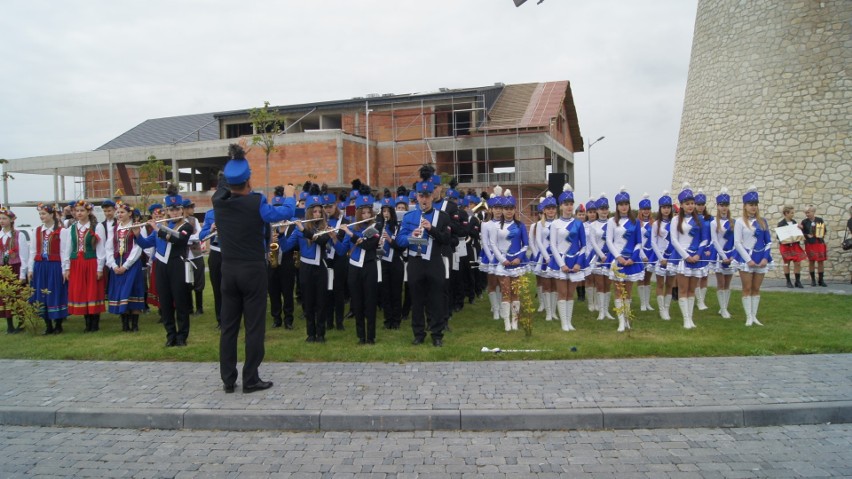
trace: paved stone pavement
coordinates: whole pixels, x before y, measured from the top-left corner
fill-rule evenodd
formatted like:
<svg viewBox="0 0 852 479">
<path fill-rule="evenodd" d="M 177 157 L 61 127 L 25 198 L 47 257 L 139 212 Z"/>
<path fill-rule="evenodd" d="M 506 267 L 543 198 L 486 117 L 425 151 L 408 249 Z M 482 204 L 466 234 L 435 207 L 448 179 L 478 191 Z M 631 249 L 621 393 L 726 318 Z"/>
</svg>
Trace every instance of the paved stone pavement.
<svg viewBox="0 0 852 479">
<path fill-rule="evenodd" d="M 0 360 L 0 424 L 181 429 L 378 430 L 503 430 L 631 428 L 642 427 L 725 427 L 852 422 L 852 354 L 759 357 L 553 361 L 503 361 L 388 364 L 378 363 L 275 363 L 262 365 L 262 376 L 277 383 L 271 390 L 250 394 L 222 392 L 217 363 L 172 363 Z"/>
<path fill-rule="evenodd" d="M 576 478 L 751 478 L 852 477 L 852 425 L 815 425 L 725 429 L 671 429 L 580 432 L 527 431 L 523 432 L 471 432 L 449 431 L 400 432 L 334 432 L 314 433 L 181 431 L 0 426 L 0 476 L 4 478 L 31 477 L 110 477 L 167 478 L 224 477 L 235 478 L 297 477 L 312 478 L 489 478 L 493 477 Z"/>
</svg>

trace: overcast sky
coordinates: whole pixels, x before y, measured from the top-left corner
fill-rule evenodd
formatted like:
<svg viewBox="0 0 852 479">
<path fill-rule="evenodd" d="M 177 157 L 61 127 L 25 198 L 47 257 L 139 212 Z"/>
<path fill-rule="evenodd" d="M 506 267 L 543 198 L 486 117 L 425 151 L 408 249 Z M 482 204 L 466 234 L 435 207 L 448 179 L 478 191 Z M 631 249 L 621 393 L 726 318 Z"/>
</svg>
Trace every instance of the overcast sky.
<svg viewBox="0 0 852 479">
<path fill-rule="evenodd" d="M 406 93 L 448 88 L 562 80 L 571 81 L 581 132 L 586 141 L 607 137 L 592 148 L 592 192 L 612 194 L 625 184 L 635 199 L 645 190 L 655 197 L 670 187 L 691 46 L 697 0 L 547 0 L 539 5 L 533 0 L 517 9 L 511 0 L 346 0 L 265 2 L 201 1 L 30 0 L 5 3 L 0 21 L 0 56 L 4 62 L 0 83 L 3 99 L 0 111 L 0 158 L 16 158 L 92 150 L 147 119 L 255 107 L 268 100 L 274 105 L 345 99 L 370 93 Z M 52 181 L 17 175 L 10 185 L 10 202 L 52 198 Z M 574 155 L 578 198 L 589 198 L 587 158 L 586 152 Z"/>
</svg>

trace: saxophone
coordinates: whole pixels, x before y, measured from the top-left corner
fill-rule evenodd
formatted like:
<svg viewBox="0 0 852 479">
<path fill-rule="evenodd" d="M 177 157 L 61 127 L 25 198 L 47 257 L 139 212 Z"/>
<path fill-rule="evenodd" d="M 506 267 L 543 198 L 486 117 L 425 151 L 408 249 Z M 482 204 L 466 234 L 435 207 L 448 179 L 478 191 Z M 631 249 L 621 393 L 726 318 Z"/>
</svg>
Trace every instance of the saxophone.
<svg viewBox="0 0 852 479">
<path fill-rule="evenodd" d="M 274 269 L 279 267 L 278 253 L 279 249 L 279 243 L 273 243 L 270 245 L 269 258 L 268 256 L 270 267 Z"/>
</svg>

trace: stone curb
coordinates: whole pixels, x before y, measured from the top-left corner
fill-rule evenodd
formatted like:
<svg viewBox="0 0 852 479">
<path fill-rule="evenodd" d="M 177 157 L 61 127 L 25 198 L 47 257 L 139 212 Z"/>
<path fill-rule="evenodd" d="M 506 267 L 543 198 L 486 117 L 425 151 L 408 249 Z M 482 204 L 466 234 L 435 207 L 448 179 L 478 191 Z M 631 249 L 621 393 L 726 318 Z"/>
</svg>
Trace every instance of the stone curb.
<svg viewBox="0 0 852 479">
<path fill-rule="evenodd" d="M 852 401 L 735 406 L 652 407 L 644 408 L 533 409 L 521 410 L 382 410 L 360 411 L 338 410 L 276 410 L 254 411 L 226 409 L 67 408 L 33 407 L 0 407 L 0 425 L 93 427 L 100 428 L 231 430 L 342 431 L 408 431 L 453 430 L 484 431 L 639 429 L 718 427 L 746 427 L 835 423 L 852 423 Z"/>
</svg>

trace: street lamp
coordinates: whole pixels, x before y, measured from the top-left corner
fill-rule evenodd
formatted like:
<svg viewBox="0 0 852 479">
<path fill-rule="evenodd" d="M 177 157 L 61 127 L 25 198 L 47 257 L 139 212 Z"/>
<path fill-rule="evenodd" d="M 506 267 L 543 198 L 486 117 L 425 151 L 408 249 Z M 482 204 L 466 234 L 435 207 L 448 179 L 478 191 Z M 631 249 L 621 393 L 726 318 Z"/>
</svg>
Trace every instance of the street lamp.
<svg viewBox="0 0 852 479">
<path fill-rule="evenodd" d="M 601 141 L 606 137 L 602 136 L 593 142 L 590 142 L 587 152 L 588 168 L 589 197 L 591 198 L 593 193 L 592 194 L 591 177 L 591 150 L 592 146 Z"/>
</svg>

